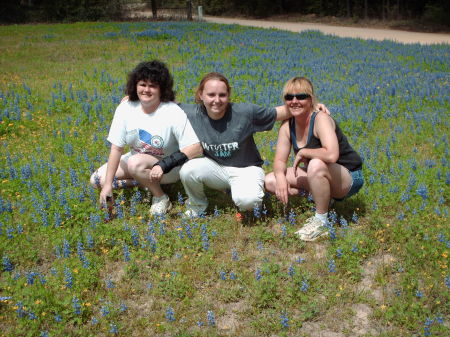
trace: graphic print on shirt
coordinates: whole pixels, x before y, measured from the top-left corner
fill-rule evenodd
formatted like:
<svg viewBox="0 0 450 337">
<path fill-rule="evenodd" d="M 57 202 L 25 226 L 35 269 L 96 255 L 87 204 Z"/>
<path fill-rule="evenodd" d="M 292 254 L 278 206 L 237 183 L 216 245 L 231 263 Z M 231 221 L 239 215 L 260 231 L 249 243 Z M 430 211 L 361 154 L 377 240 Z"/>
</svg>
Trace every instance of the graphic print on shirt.
<svg viewBox="0 0 450 337">
<path fill-rule="evenodd" d="M 144 153 L 149 154 L 160 157 L 164 155 L 163 146 L 164 148 L 164 142 L 161 136 L 156 135 L 152 135 L 145 130 L 138 129 L 131 132 L 130 131 L 130 135 L 133 134 L 134 141 L 130 142 L 130 146 L 134 149 L 133 150 L 139 153 Z"/>
<path fill-rule="evenodd" d="M 213 156 L 219 158 L 230 158 L 239 148 L 238 142 L 227 143 L 219 144 L 207 144 L 206 142 L 202 142 L 202 144 L 203 148 Z"/>
</svg>

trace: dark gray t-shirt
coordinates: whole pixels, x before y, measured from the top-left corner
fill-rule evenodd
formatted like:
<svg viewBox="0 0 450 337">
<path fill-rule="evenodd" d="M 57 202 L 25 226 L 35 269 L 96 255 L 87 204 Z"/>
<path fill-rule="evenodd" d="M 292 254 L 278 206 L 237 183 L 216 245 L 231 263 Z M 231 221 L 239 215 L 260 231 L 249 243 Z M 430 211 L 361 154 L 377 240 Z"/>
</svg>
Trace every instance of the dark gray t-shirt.
<svg viewBox="0 0 450 337">
<path fill-rule="evenodd" d="M 181 103 L 180 106 L 186 113 L 190 122 L 202 145 L 205 156 L 210 158 L 222 165 L 237 167 L 260 166 L 264 163 L 255 144 L 253 136 L 254 132 L 266 131 L 271 130 L 276 120 L 276 108 L 265 108 L 257 105 L 246 103 L 230 103 L 224 117 L 219 120 L 214 120 L 208 117 L 205 107 L 200 104 L 185 104 Z"/>
</svg>

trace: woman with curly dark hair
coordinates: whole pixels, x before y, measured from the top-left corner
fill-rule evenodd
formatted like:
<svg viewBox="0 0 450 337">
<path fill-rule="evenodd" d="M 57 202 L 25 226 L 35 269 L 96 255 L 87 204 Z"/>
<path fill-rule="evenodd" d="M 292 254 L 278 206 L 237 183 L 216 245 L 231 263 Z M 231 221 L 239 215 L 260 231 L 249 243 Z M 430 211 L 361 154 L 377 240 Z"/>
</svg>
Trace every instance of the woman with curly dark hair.
<svg viewBox="0 0 450 337">
<path fill-rule="evenodd" d="M 173 102 L 175 95 L 173 88 L 173 79 L 165 64 L 155 60 L 148 62 L 142 62 L 129 74 L 126 89 L 128 100 L 122 101 L 116 109 L 107 140 L 111 143 L 111 148 L 108 161 L 92 174 L 90 181 L 93 186 L 101 187 L 100 198 L 100 203 L 105 204 L 112 196 L 113 188 L 139 185 L 149 190 L 153 196 L 150 214 L 165 214 L 171 207 L 171 203 L 168 197 L 161 188 L 161 184 L 168 184 L 176 182 L 179 178 L 180 165 L 188 160 L 201 154 L 202 149 L 198 139 L 189 121 L 181 108 Z M 124 155 L 123 152 L 125 145 L 131 150 Z"/>
</svg>

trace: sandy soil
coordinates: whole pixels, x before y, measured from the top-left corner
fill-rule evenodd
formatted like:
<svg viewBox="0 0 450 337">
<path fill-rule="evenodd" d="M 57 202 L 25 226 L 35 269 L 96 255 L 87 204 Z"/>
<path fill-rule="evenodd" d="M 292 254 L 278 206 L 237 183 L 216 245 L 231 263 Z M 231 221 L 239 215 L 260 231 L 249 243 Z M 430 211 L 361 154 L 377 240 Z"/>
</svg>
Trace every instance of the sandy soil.
<svg viewBox="0 0 450 337">
<path fill-rule="evenodd" d="M 341 37 L 360 38 L 364 39 L 383 40 L 390 40 L 401 43 L 439 44 L 441 43 L 450 44 L 450 34 L 427 33 L 411 32 L 398 30 L 373 28 L 351 27 L 328 25 L 316 23 L 271 21 L 242 19 L 205 16 L 205 21 L 223 24 L 237 24 L 247 26 L 252 26 L 266 28 L 276 28 L 295 32 L 299 32 L 305 30 L 318 30 L 326 34 L 335 35 Z"/>
</svg>

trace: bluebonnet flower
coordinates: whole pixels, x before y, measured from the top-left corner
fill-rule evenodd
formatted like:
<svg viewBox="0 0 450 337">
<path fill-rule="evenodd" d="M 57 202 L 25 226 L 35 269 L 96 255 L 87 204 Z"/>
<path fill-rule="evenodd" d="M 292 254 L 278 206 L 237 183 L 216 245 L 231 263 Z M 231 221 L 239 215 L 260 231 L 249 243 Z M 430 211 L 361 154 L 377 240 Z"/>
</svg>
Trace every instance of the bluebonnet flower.
<svg viewBox="0 0 450 337">
<path fill-rule="evenodd" d="M 13 264 L 7 255 L 3 255 L 2 260 L 3 270 L 9 272 L 15 269 Z"/>
<path fill-rule="evenodd" d="M 253 208 L 253 214 L 255 218 L 259 219 L 261 216 L 261 212 L 259 206 L 260 205 L 255 204 L 255 206 Z"/>
<path fill-rule="evenodd" d="M 69 257 L 71 253 L 70 245 L 68 241 L 65 238 L 63 241 L 63 256 L 65 257 Z"/>
<path fill-rule="evenodd" d="M 341 258 L 343 255 L 343 250 L 340 248 L 339 247 L 336 251 L 336 256 L 337 258 Z"/>
<path fill-rule="evenodd" d="M 231 280 L 236 280 L 237 279 L 237 275 L 233 272 L 230 272 L 230 276 L 229 276 Z"/>
<path fill-rule="evenodd" d="M 27 315 L 28 313 L 28 318 L 29 320 L 33 320 L 37 319 L 37 317 L 35 313 L 33 312 L 28 312 Z"/>
<path fill-rule="evenodd" d="M 394 289 L 394 293 L 397 297 L 401 295 L 401 290 L 399 289 Z"/>
<path fill-rule="evenodd" d="M 416 191 L 418 195 L 422 197 L 424 200 L 428 198 L 428 192 L 427 188 L 425 184 L 420 184 Z"/>
<path fill-rule="evenodd" d="M 65 266 L 64 273 L 65 286 L 70 289 L 73 285 L 73 275 L 70 269 L 66 267 Z"/>
<path fill-rule="evenodd" d="M 77 246 L 77 253 L 79 258 L 82 263 L 84 268 L 88 268 L 90 265 L 90 263 L 87 258 L 84 252 L 84 248 L 82 242 L 80 241 L 78 241 Z"/>
<path fill-rule="evenodd" d="M 234 247 L 232 250 L 232 259 L 233 261 L 237 261 L 239 260 L 239 256 L 237 251 Z"/>
<path fill-rule="evenodd" d="M 129 309 L 128 308 L 124 303 L 123 303 L 121 303 L 120 306 L 119 310 L 120 312 L 124 312 Z"/>
<path fill-rule="evenodd" d="M 287 236 L 287 229 L 285 225 L 282 225 L 281 228 L 282 233 L 281 236 L 283 238 Z"/>
<path fill-rule="evenodd" d="M 289 327 L 289 319 L 286 313 L 282 313 L 280 316 L 280 323 L 283 329 L 288 329 Z"/>
<path fill-rule="evenodd" d="M 208 251 L 210 245 L 209 242 L 209 238 L 207 232 L 207 228 L 206 224 L 202 224 L 201 229 L 201 237 L 203 249 L 206 251 Z"/>
<path fill-rule="evenodd" d="M 294 261 L 297 263 L 303 263 L 305 260 L 305 258 L 299 257 Z"/>
<path fill-rule="evenodd" d="M 139 235 L 135 227 L 134 226 L 131 230 L 131 235 L 133 247 L 134 246 L 136 247 L 139 246 Z"/>
<path fill-rule="evenodd" d="M 292 278 L 295 274 L 295 269 L 293 265 L 294 264 L 290 264 L 289 268 L 288 269 L 288 275 Z"/>
<path fill-rule="evenodd" d="M 62 318 L 61 315 L 57 314 L 54 315 L 54 320 L 57 322 L 62 322 Z"/>
<path fill-rule="evenodd" d="M 42 331 L 40 335 L 40 337 L 49 337 L 48 331 Z"/>
<path fill-rule="evenodd" d="M 100 308 L 100 312 L 103 317 L 108 315 L 110 314 L 110 310 L 108 306 L 104 305 Z"/>
<path fill-rule="evenodd" d="M 200 327 L 204 326 L 204 322 L 200 321 L 197 321 L 197 326 Z"/>
<path fill-rule="evenodd" d="M 288 220 L 289 224 L 294 225 L 296 224 L 296 215 L 293 209 L 291 209 L 288 215 Z"/>
<path fill-rule="evenodd" d="M 330 259 L 328 262 L 328 270 L 331 274 L 332 273 L 336 272 L 336 267 L 334 259 Z"/>
<path fill-rule="evenodd" d="M 445 283 L 448 288 L 450 288 L 450 275 L 447 275 L 445 278 Z"/>
<path fill-rule="evenodd" d="M 80 315 L 81 313 L 81 306 L 79 300 L 75 295 L 72 300 L 72 305 L 74 312 L 76 315 Z"/>
<path fill-rule="evenodd" d="M 220 271 L 219 274 L 221 280 L 225 280 L 227 279 L 226 272 L 222 271 Z"/>
<path fill-rule="evenodd" d="M 309 285 L 308 281 L 304 279 L 303 281 L 302 279 L 302 284 L 300 288 L 301 291 L 304 292 L 308 291 L 309 287 Z"/>
<path fill-rule="evenodd" d="M 423 293 L 419 290 L 417 290 L 415 295 L 416 295 L 417 298 L 422 298 L 423 297 Z"/>
<path fill-rule="evenodd" d="M 357 224 L 359 219 L 357 214 L 355 213 L 357 212 L 353 212 L 352 218 L 351 221 L 356 224 Z"/>
<path fill-rule="evenodd" d="M 355 253 L 359 251 L 359 249 L 356 244 L 353 244 L 351 250 L 354 254 Z"/>
<path fill-rule="evenodd" d="M 94 247 L 94 241 L 92 236 L 91 233 L 87 233 L 86 236 L 86 240 L 87 246 L 90 250 L 91 249 Z"/>
<path fill-rule="evenodd" d="M 100 322 L 99 321 L 96 317 L 94 317 L 92 318 L 90 323 L 92 324 L 90 325 L 96 325 Z"/>
<path fill-rule="evenodd" d="M 107 289 L 111 289 L 115 288 L 115 285 L 113 281 L 109 278 L 105 280 L 105 284 Z"/>
<path fill-rule="evenodd" d="M 16 303 L 15 307 L 17 308 L 16 311 L 18 317 L 21 318 L 25 317 L 27 314 L 26 309 L 25 311 L 24 306 L 22 302 L 20 301 Z"/>
<path fill-rule="evenodd" d="M 34 283 L 34 281 L 35 277 L 39 274 L 35 272 L 30 272 L 26 274 L 27 284 L 29 285 L 33 285 Z"/>
<path fill-rule="evenodd" d="M 214 211 L 213 215 L 214 217 L 218 217 L 220 215 L 220 211 L 218 210 L 217 206 L 214 207 Z"/>
<path fill-rule="evenodd" d="M 114 334 L 118 334 L 119 330 L 118 332 L 118 328 L 116 324 L 112 323 L 110 323 L 110 333 Z"/>
<path fill-rule="evenodd" d="M 207 311 L 207 317 L 208 325 L 211 326 L 215 326 L 216 324 L 215 320 L 215 316 L 213 312 L 214 311 Z"/>
<path fill-rule="evenodd" d="M 262 273 L 260 269 L 258 268 L 257 267 L 255 274 L 255 278 L 258 282 L 262 277 Z"/>
<path fill-rule="evenodd" d="M 264 248 L 263 243 L 260 241 L 258 241 L 257 244 L 257 249 L 259 250 L 263 250 Z"/>
<path fill-rule="evenodd" d="M 174 308 L 168 307 L 166 310 L 165 316 L 167 321 L 170 322 L 176 321 L 175 320 L 175 313 L 173 309 Z"/>
<path fill-rule="evenodd" d="M 130 254 L 128 246 L 126 243 L 123 243 L 123 254 L 124 260 L 125 262 L 129 262 L 130 260 Z"/>
</svg>

